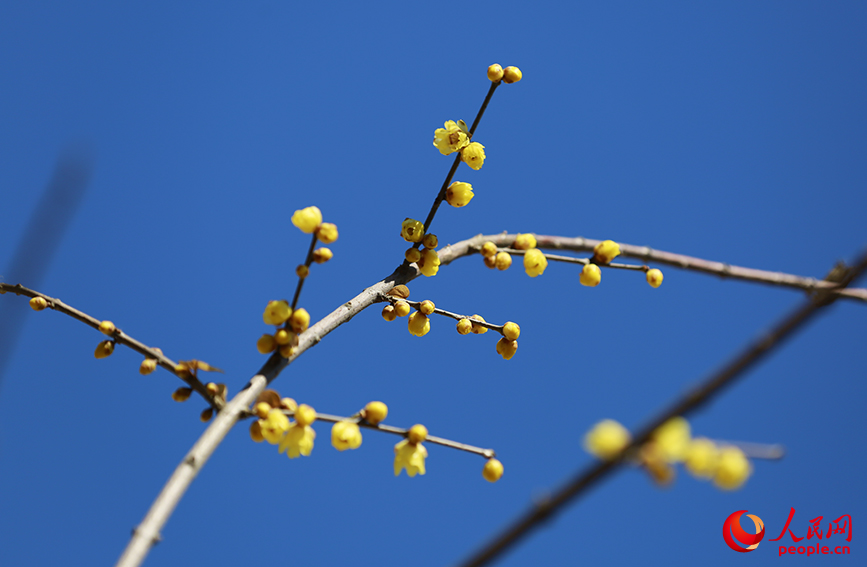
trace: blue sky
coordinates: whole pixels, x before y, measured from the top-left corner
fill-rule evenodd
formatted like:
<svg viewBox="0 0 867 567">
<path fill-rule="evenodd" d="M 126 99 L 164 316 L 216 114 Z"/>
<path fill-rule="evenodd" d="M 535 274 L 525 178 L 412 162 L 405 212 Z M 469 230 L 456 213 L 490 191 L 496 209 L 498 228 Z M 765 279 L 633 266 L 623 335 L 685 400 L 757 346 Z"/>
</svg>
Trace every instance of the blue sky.
<svg viewBox="0 0 867 567">
<path fill-rule="evenodd" d="M 493 62 L 521 67 L 524 81 L 499 88 L 475 136 L 489 156 L 480 172 L 461 166 L 456 179 L 473 183 L 477 197 L 464 209 L 443 208 L 432 228 L 443 244 L 501 230 L 612 239 L 747 266 L 817 277 L 865 247 L 866 7 L 856 2 L 596 3 L 388 3 L 358 4 L 9 2 L 0 6 L 0 274 L 4 274 L 60 154 L 71 151 L 89 157 L 92 179 L 39 288 L 178 358 L 199 358 L 223 368 L 231 394 L 243 386 L 265 360 L 255 349 L 266 301 L 291 295 L 308 240 L 288 222 L 294 209 L 316 204 L 341 231 L 331 263 L 315 267 L 299 302 L 317 320 L 393 270 L 407 245 L 397 235 L 404 217 L 423 218 L 450 164 L 430 143 L 444 120 L 472 119 L 489 86 L 484 69 Z M 360 450 L 338 454 L 323 424 L 312 457 L 290 461 L 270 446 L 253 444 L 242 426 L 228 436 L 184 498 L 149 560 L 154 565 L 259 562 L 436 566 L 456 564 L 530 503 L 592 461 L 580 448 L 583 433 L 603 417 L 637 427 L 801 302 L 800 293 L 665 268 L 664 286 L 651 290 L 639 274 L 605 271 L 599 288 L 582 288 L 573 266 L 553 265 L 532 280 L 519 269 L 492 273 L 471 256 L 411 285 L 413 299 L 523 327 L 518 354 L 508 363 L 495 354 L 493 335 L 460 337 L 449 320 L 435 319 L 427 337 L 410 337 L 403 322 L 385 323 L 375 308 L 363 313 L 297 360 L 273 386 L 323 412 L 350 414 L 374 398 L 387 402 L 392 425 L 426 424 L 433 434 L 496 449 L 507 471 L 495 486 L 482 481 L 480 457 L 430 446 L 426 477 L 394 478 L 391 469 L 393 437 L 366 433 Z M 684 565 L 777 562 L 773 542 L 735 558 L 719 535 L 727 515 L 743 508 L 761 517 L 775 538 L 793 506 L 795 535 L 805 536 L 809 519 L 851 514 L 859 524 L 867 508 L 863 448 L 866 306 L 841 301 L 691 419 L 694 433 L 715 438 L 784 444 L 789 454 L 780 462 L 758 462 L 745 488 L 728 494 L 681 471 L 673 487 L 658 490 L 639 469 L 614 474 L 498 563 L 505 566 L 661 563 Z M 5 565 L 111 564 L 156 494 L 201 431 L 200 402 L 172 403 L 178 379 L 166 372 L 138 375 L 139 355 L 121 348 L 106 361 L 91 356 L 101 334 L 55 312 L 30 312 L 23 299 L 5 295 L 0 302 L 21 304 L 26 321 L 0 387 L 0 561 Z M 834 557 L 835 564 L 855 563 L 863 548 L 856 528 L 850 557 Z"/>
</svg>

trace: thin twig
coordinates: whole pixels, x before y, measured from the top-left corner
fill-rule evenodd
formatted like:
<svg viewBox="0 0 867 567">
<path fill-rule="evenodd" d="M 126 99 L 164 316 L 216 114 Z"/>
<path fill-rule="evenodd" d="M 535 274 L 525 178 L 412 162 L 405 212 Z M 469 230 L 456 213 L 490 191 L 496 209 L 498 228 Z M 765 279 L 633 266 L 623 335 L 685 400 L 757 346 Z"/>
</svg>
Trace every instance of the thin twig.
<svg viewBox="0 0 867 567">
<path fill-rule="evenodd" d="M 467 319 L 473 324 L 487 328 L 503 334 L 503 329 L 506 324 L 498 325 L 487 322 L 483 320 L 468 316 L 455 313 L 435 307 L 433 313 L 445 316 L 459 321 L 463 319 Z M 405 302 L 415 309 L 419 311 L 422 302 L 414 301 L 396 296 L 382 294 L 378 299 L 379 302 L 389 302 L 392 306 L 399 301 Z"/>
<path fill-rule="evenodd" d="M 196 376 L 187 372 L 180 373 L 177 369 L 177 363 L 167 357 L 159 350 L 148 346 L 118 329 L 109 337 L 117 343 L 124 345 L 148 358 L 155 359 L 159 365 L 177 376 L 203 397 L 211 406 L 218 410 L 225 404 L 224 400 L 217 396 L 213 396 Z M 66 304 L 60 300 L 20 285 L 13 285 L 0 283 L 0 290 L 4 293 L 8 292 L 29 297 L 43 297 L 47 302 L 49 308 L 67 315 L 98 330 L 101 321 L 81 311 Z"/>
<path fill-rule="evenodd" d="M 582 265 L 586 265 L 592 263 L 592 258 L 578 258 L 574 257 L 557 255 L 548 253 L 542 253 L 546 259 L 565 263 L 573 263 Z M 646 265 L 637 265 L 611 262 L 607 264 L 598 263 L 598 267 L 611 268 L 647 272 L 650 268 Z M 526 255 L 527 250 L 508 248 L 497 248 L 497 252 L 505 252 L 512 255 Z"/>
<path fill-rule="evenodd" d="M 684 416 L 698 408 L 738 378 L 808 321 L 822 308 L 834 302 L 837 297 L 829 296 L 823 300 L 807 302 L 782 319 L 771 331 L 757 339 L 698 387 L 681 398 L 638 431 L 629 445 L 623 449 L 619 456 L 611 460 L 595 464 L 577 474 L 568 482 L 543 501 L 537 503 L 484 545 L 460 567 L 478 567 L 488 564 L 514 545 L 584 492 L 628 460 L 629 456 L 650 439 L 656 429 L 673 417 Z M 845 287 L 867 268 L 867 252 L 863 252 L 841 283 Z"/>
<path fill-rule="evenodd" d="M 314 249 L 318 239 L 315 231 L 312 236 L 312 239 L 304 265 L 308 268 L 311 266 L 313 258 Z M 296 307 L 301 291 L 303 285 L 306 278 L 299 275 L 299 279 L 293 299 L 291 306 L 291 309 L 294 311 Z"/>
</svg>

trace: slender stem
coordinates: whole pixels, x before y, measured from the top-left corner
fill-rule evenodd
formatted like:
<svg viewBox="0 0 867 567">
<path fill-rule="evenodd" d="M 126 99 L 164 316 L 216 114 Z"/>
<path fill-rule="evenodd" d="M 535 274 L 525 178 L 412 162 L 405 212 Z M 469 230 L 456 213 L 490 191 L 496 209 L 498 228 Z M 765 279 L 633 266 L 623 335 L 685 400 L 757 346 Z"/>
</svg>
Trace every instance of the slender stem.
<svg viewBox="0 0 867 567">
<path fill-rule="evenodd" d="M 572 263 L 586 265 L 592 263 L 592 258 L 578 258 L 547 253 L 542 254 L 549 260 L 567 263 Z M 596 264 L 601 267 L 647 272 L 649 267 L 645 265 L 635 265 L 611 262 L 607 264 Z M 505 252 L 514 255 L 526 255 L 527 250 L 522 250 L 510 248 L 497 248 L 497 252 Z"/>
<path fill-rule="evenodd" d="M 503 334 L 503 329 L 505 325 L 496 325 L 477 318 L 451 312 L 435 307 L 433 312 L 437 314 L 449 317 L 456 320 L 467 319 L 476 325 L 484 327 L 498 332 Z M 388 302 L 392 305 L 402 300 L 417 310 L 420 308 L 422 302 L 414 301 L 404 298 L 383 294 L 379 299 L 380 302 Z"/>
<path fill-rule="evenodd" d="M 777 460 L 782 459 L 785 455 L 785 449 L 783 445 L 777 444 L 766 444 L 750 442 L 723 440 L 711 439 L 717 446 L 733 446 L 739 448 L 747 457 L 752 459 L 773 460 Z"/>
<path fill-rule="evenodd" d="M 317 243 L 317 236 L 314 231 L 304 266 L 309 267 L 312 263 L 313 255 L 316 243 Z M 299 277 L 299 280 L 295 292 L 291 306 L 291 308 L 294 312 L 306 277 Z"/>
<path fill-rule="evenodd" d="M 677 401 L 638 431 L 629 445 L 614 459 L 593 465 L 581 471 L 548 498 L 532 507 L 485 544 L 459 567 L 480 567 L 494 560 L 584 492 L 628 461 L 629 456 L 650 439 L 655 430 L 673 417 L 686 415 L 701 406 L 733 382 L 806 323 L 822 308 L 834 302 L 837 297 L 829 296 L 819 301 L 810 301 L 796 309 L 776 324 L 770 332 L 760 337 L 695 389 Z M 867 268 L 867 252 L 864 252 L 840 284 L 846 286 Z"/>
</svg>

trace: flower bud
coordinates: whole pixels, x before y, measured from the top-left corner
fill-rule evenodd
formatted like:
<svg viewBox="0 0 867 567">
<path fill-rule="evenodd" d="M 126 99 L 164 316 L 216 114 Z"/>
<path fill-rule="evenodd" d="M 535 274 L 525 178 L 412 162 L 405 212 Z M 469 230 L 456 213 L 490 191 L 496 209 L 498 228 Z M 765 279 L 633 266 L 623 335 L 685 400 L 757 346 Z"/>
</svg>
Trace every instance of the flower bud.
<svg viewBox="0 0 867 567">
<path fill-rule="evenodd" d="M 449 186 L 446 192 L 446 201 L 452 206 L 458 208 L 465 206 L 471 201 L 474 196 L 471 183 L 459 182 L 455 181 Z"/>
<path fill-rule="evenodd" d="M 504 69 L 503 82 L 509 84 L 519 82 L 522 78 L 522 73 L 520 69 L 513 66 L 509 66 Z"/>
<path fill-rule="evenodd" d="M 208 422 L 213 416 L 213 408 L 209 407 L 207 408 L 201 412 L 200 417 L 200 421 L 203 422 Z"/>
<path fill-rule="evenodd" d="M 481 252 L 482 256 L 486 258 L 490 258 L 494 257 L 497 253 L 497 246 L 491 241 L 486 241 L 481 248 Z"/>
<path fill-rule="evenodd" d="M 417 312 L 411 314 L 408 320 L 408 330 L 412 335 L 420 337 L 428 333 L 430 329 L 430 322 L 427 316 L 422 313 L 417 311 Z"/>
<path fill-rule="evenodd" d="M 280 328 L 282 329 L 278 329 L 274 336 L 275 343 L 281 346 L 289 344 L 297 344 L 297 335 L 294 333 L 284 328 Z"/>
<path fill-rule="evenodd" d="M 304 279 L 309 275 L 309 267 L 303 264 L 301 264 L 296 267 L 296 274 L 299 278 Z"/>
<path fill-rule="evenodd" d="M 299 426 L 304 426 L 311 425 L 316 419 L 316 411 L 310 406 L 302 403 L 295 412 L 295 419 Z"/>
<path fill-rule="evenodd" d="M 509 360 L 513 357 L 517 350 L 518 344 L 516 340 L 510 340 L 504 337 L 498 340 L 496 347 L 497 353 L 501 355 L 505 360 Z"/>
<path fill-rule="evenodd" d="M 601 269 L 596 265 L 591 263 L 584 266 L 581 274 L 579 280 L 582 286 L 595 287 L 601 282 Z"/>
<path fill-rule="evenodd" d="M 498 270 L 503 271 L 507 269 L 511 266 L 512 262 L 511 255 L 505 252 L 501 252 L 496 255 L 495 260 L 495 265 Z"/>
<path fill-rule="evenodd" d="M 408 303 L 404 301 L 397 301 L 394 305 L 395 310 L 396 314 L 400 317 L 404 317 L 410 313 L 411 309 Z"/>
<path fill-rule="evenodd" d="M 377 425 L 383 421 L 387 417 L 388 411 L 387 405 L 379 401 L 372 401 L 367 404 L 361 414 L 367 422 L 373 425 Z"/>
<path fill-rule="evenodd" d="M 409 429 L 408 436 L 409 442 L 412 444 L 417 444 L 422 442 L 426 440 L 428 433 L 428 431 L 426 427 L 420 424 L 416 424 Z"/>
<path fill-rule="evenodd" d="M 620 248 L 618 244 L 611 240 L 606 240 L 597 244 L 594 248 L 594 252 L 593 261 L 602 264 L 607 264 L 620 254 Z"/>
<path fill-rule="evenodd" d="M 528 250 L 524 256 L 524 264 L 525 272 L 531 277 L 535 277 L 544 273 L 548 263 L 547 259 L 541 251 L 535 248 Z"/>
<path fill-rule="evenodd" d="M 417 264 L 421 273 L 427 277 L 435 276 L 438 272 L 439 267 L 441 262 L 436 251 L 427 248 L 422 251 L 420 259 Z"/>
<path fill-rule="evenodd" d="M 528 250 L 536 248 L 537 244 L 536 237 L 532 234 L 524 234 L 519 233 L 512 247 L 519 250 Z"/>
<path fill-rule="evenodd" d="M 424 236 L 424 225 L 419 221 L 408 218 L 402 223 L 401 235 L 407 242 L 420 242 Z"/>
<path fill-rule="evenodd" d="M 292 310 L 286 300 L 273 300 L 268 303 L 263 314 L 263 320 L 266 324 L 273 325 L 281 325 L 289 318 L 292 313 Z"/>
<path fill-rule="evenodd" d="M 519 325 L 513 322 L 507 322 L 503 328 L 503 334 L 506 339 L 511 340 L 518 340 L 520 333 L 520 329 Z"/>
<path fill-rule="evenodd" d="M 487 75 L 488 79 L 492 82 L 497 82 L 503 79 L 504 71 L 502 67 L 498 64 L 493 64 L 488 67 L 487 71 Z"/>
<path fill-rule="evenodd" d="M 490 458 L 485 465 L 482 472 L 483 478 L 489 482 L 493 483 L 499 480 L 503 474 L 504 468 L 501 462 L 495 458 Z"/>
<path fill-rule="evenodd" d="M 250 427 L 250 433 L 251 439 L 255 442 L 259 443 L 264 441 L 264 437 L 262 433 L 261 426 L 258 420 L 252 423 Z"/>
<path fill-rule="evenodd" d="M 192 388 L 186 387 L 181 387 L 174 391 L 172 395 L 172 399 L 177 402 L 184 402 L 189 399 L 192 392 Z"/>
<path fill-rule="evenodd" d="M 338 239 L 338 231 L 336 225 L 332 223 L 321 223 L 316 230 L 316 234 L 318 239 L 325 244 L 330 244 L 334 242 Z"/>
<path fill-rule="evenodd" d="M 34 297 L 30 299 L 29 304 L 32 309 L 36 311 L 40 311 L 45 309 L 49 305 L 46 299 L 42 297 Z"/>
<path fill-rule="evenodd" d="M 382 311 L 382 316 L 385 321 L 390 322 L 394 321 L 397 317 L 397 313 L 392 305 L 386 305 Z"/>
<path fill-rule="evenodd" d="M 496 257 L 494 256 L 492 257 L 483 257 L 483 261 L 486 267 L 490 269 L 495 269 L 496 267 Z"/>
<path fill-rule="evenodd" d="M 658 269 L 649 269 L 646 275 L 646 278 L 649 285 L 654 288 L 658 288 L 661 284 L 663 280 L 663 276 L 662 272 Z"/>
<path fill-rule="evenodd" d="M 157 365 L 157 360 L 152 358 L 147 358 L 142 361 L 139 371 L 141 375 L 147 375 L 153 372 Z"/>
<path fill-rule="evenodd" d="M 296 210 L 291 219 L 293 224 L 303 232 L 309 234 L 313 233 L 322 221 L 322 213 L 317 207 L 313 206 L 299 210 Z"/>
<path fill-rule="evenodd" d="M 486 157 L 483 145 L 477 142 L 472 142 L 461 150 L 461 159 L 474 170 L 480 170 Z"/>
<path fill-rule="evenodd" d="M 435 304 L 430 300 L 426 300 L 421 303 L 419 307 L 419 311 L 425 315 L 430 315 L 434 312 L 435 308 Z"/>
<path fill-rule="evenodd" d="M 99 328 L 100 332 L 111 337 L 117 330 L 115 326 L 111 321 L 105 320 L 100 323 Z"/>
<path fill-rule="evenodd" d="M 296 349 L 295 345 L 288 344 L 279 347 L 279 352 L 282 357 L 287 359 L 292 357 L 295 353 L 297 349 Z"/>
<path fill-rule="evenodd" d="M 457 327 L 457 332 L 462 335 L 469 334 L 472 330 L 473 326 L 471 321 L 467 318 L 463 318 L 458 321 Z"/>
<path fill-rule="evenodd" d="M 315 250 L 312 257 L 314 262 L 318 264 L 322 264 L 328 261 L 333 257 L 333 252 L 329 248 L 325 247 L 320 247 Z"/>
<path fill-rule="evenodd" d="M 109 356 L 113 353 L 115 344 L 112 340 L 106 340 L 99 343 L 95 350 L 94 355 L 97 359 L 101 359 L 105 358 Z"/>
<path fill-rule="evenodd" d="M 472 333 L 477 334 L 483 334 L 488 332 L 488 328 L 471 321 L 472 327 Z M 472 316 L 471 318 L 479 321 L 486 322 L 484 318 L 477 314 Z"/>
<path fill-rule="evenodd" d="M 421 257 L 421 252 L 417 249 L 413 247 L 406 250 L 405 257 L 406 261 L 410 263 L 414 263 L 419 261 Z"/>
<path fill-rule="evenodd" d="M 310 315 L 305 309 L 301 308 L 295 310 L 289 318 L 289 324 L 293 332 L 298 333 L 302 333 L 308 329 L 310 321 Z"/>
<path fill-rule="evenodd" d="M 436 248 L 438 244 L 438 239 L 436 235 L 432 234 L 426 234 L 422 242 L 424 247 L 432 250 Z"/>
<path fill-rule="evenodd" d="M 265 419 L 272 408 L 271 405 L 265 402 L 258 402 L 254 408 L 254 413 L 261 419 Z"/>
<path fill-rule="evenodd" d="M 266 354 L 272 352 L 276 349 L 277 345 L 274 336 L 268 334 L 264 334 L 257 340 L 257 350 L 262 354 Z"/>
</svg>

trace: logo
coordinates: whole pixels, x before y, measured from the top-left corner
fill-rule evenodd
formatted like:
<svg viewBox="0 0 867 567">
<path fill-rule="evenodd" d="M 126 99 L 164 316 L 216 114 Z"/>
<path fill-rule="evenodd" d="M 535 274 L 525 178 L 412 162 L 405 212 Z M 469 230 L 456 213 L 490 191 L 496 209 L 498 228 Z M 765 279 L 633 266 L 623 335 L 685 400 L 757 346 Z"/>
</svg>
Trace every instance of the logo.
<svg viewBox="0 0 867 567">
<path fill-rule="evenodd" d="M 755 534 L 748 534 L 742 527 L 740 523 L 741 516 L 745 514 L 747 510 L 741 510 L 729 515 L 726 519 L 723 526 L 723 536 L 726 543 L 730 548 L 738 552 L 748 552 L 757 548 L 764 535 L 764 524 L 760 518 L 751 514 L 746 514 L 754 523 L 755 530 Z M 748 547 L 741 547 L 735 540 L 741 544 Z"/>
</svg>

